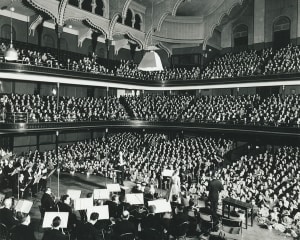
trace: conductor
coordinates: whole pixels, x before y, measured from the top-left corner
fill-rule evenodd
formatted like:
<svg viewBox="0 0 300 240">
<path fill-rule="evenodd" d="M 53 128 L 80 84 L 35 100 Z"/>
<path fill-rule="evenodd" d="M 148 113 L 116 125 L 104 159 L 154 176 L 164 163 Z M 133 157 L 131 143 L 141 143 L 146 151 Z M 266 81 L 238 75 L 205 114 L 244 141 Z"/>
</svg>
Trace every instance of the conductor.
<svg viewBox="0 0 300 240">
<path fill-rule="evenodd" d="M 212 213 L 212 216 L 214 224 L 218 224 L 218 218 L 217 213 L 219 196 L 219 192 L 223 190 L 224 189 L 222 183 L 217 178 L 216 172 L 213 172 L 211 178 L 212 178 L 210 182 L 209 181 L 208 189 L 209 193 L 208 200 L 209 200 L 211 205 L 210 205 Z"/>
</svg>

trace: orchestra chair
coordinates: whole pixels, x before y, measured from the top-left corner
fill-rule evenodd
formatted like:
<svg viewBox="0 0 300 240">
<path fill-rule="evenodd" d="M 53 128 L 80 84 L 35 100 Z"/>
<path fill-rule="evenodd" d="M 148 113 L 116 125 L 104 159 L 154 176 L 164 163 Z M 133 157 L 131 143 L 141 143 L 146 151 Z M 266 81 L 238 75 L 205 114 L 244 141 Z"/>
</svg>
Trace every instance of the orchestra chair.
<svg viewBox="0 0 300 240">
<path fill-rule="evenodd" d="M 224 239 L 239 239 L 237 240 L 243 239 L 242 226 L 242 220 L 235 220 L 224 218 L 223 217 L 221 223 L 220 236 Z"/>
<path fill-rule="evenodd" d="M 124 233 L 120 235 L 117 239 L 120 240 L 135 240 L 135 237 L 133 233 Z"/>
<path fill-rule="evenodd" d="M 208 210 L 210 209 L 204 208 L 200 208 L 199 211 L 199 225 L 201 232 L 206 233 L 210 233 L 214 227 L 214 222 L 212 216 L 212 215 Z"/>
<path fill-rule="evenodd" d="M 1 223 L 0 224 L 0 240 L 9 240 L 9 232 L 5 224 Z"/>
<path fill-rule="evenodd" d="M 186 240 L 186 235 L 189 228 L 189 222 L 187 221 L 182 223 L 177 226 L 176 227 L 176 233 L 175 235 L 171 235 L 176 239 L 174 240 Z"/>
</svg>

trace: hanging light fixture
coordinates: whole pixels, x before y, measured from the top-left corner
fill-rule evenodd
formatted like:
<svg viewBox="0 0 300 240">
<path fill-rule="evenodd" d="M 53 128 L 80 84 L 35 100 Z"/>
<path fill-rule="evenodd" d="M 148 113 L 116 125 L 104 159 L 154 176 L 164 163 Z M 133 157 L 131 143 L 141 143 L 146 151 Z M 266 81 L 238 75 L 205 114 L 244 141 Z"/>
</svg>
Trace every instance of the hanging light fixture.
<svg viewBox="0 0 300 240">
<path fill-rule="evenodd" d="M 7 49 L 4 55 L 5 60 L 8 61 L 17 61 L 18 59 L 18 54 L 14 47 L 13 46 L 12 37 L 13 39 L 13 34 L 12 17 L 12 12 L 14 12 L 14 7 L 12 7 L 10 8 L 11 14 L 11 39 L 9 48 Z"/>
<path fill-rule="evenodd" d="M 159 55 L 154 51 L 158 48 L 154 46 L 153 45 L 152 39 L 153 35 L 153 0 L 152 1 L 152 14 L 151 16 L 152 20 L 151 29 L 151 33 L 150 37 L 151 43 L 149 47 L 148 46 L 147 51 L 143 57 L 138 67 L 139 70 L 144 71 L 162 71 L 163 69 L 163 67 Z"/>
</svg>

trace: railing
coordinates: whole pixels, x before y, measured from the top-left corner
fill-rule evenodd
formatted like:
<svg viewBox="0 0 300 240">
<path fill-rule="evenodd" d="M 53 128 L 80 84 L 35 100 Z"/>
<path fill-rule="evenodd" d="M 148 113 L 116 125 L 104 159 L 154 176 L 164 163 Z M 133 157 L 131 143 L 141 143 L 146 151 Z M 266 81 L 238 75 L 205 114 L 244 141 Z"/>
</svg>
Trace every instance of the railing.
<svg viewBox="0 0 300 240">
<path fill-rule="evenodd" d="M 24 112 L 16 112 L 18 113 L 12 112 L 14 113 L 9 112 L 7 113 L 3 113 L 4 121 L 4 122 L 9 123 L 28 123 L 29 121 L 29 117 L 28 113 Z"/>
</svg>

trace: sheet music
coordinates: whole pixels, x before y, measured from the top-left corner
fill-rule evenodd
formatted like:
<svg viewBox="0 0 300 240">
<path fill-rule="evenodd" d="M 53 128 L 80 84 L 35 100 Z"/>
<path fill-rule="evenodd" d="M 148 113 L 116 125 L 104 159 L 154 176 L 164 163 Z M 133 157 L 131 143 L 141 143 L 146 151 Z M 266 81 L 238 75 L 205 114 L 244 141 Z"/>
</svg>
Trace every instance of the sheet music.
<svg viewBox="0 0 300 240">
<path fill-rule="evenodd" d="M 52 226 L 53 219 L 58 216 L 61 220 L 60 228 L 67 228 L 68 223 L 68 219 L 69 213 L 67 212 L 45 212 L 45 214 L 43 222 L 42 228 L 51 228 Z"/>
<path fill-rule="evenodd" d="M 159 213 L 170 212 L 172 211 L 171 207 L 170 202 L 168 202 L 164 199 L 157 199 L 159 200 L 149 201 L 148 202 L 148 206 L 154 205 L 156 208 L 155 213 Z"/>
<path fill-rule="evenodd" d="M 67 195 L 69 195 L 72 200 L 79 199 L 81 194 L 81 190 L 69 189 L 67 191 Z"/>
<path fill-rule="evenodd" d="M 143 193 L 140 193 L 136 194 L 126 194 L 126 199 L 127 203 L 131 204 L 132 205 L 143 205 L 144 203 L 144 197 Z"/>
<path fill-rule="evenodd" d="M 109 218 L 109 210 L 108 205 L 104 205 L 102 206 L 94 206 L 87 209 L 87 218 L 90 219 L 90 217 L 91 213 L 95 212 L 99 214 L 99 216 L 98 220 L 110 219 Z"/>
<path fill-rule="evenodd" d="M 18 212 L 29 213 L 33 204 L 33 202 L 31 201 L 26 200 L 22 199 L 20 199 L 16 204 L 15 211 Z"/>
<path fill-rule="evenodd" d="M 93 194 L 94 199 L 99 199 L 103 200 L 110 199 L 110 191 L 107 189 L 94 189 Z"/>
<path fill-rule="evenodd" d="M 80 199 L 75 199 L 74 202 L 74 209 L 77 210 L 85 210 L 91 207 L 93 207 L 93 198 L 78 198 Z"/>
<path fill-rule="evenodd" d="M 111 192 L 121 192 L 121 189 L 119 184 L 106 184 L 107 189 Z"/>
</svg>

